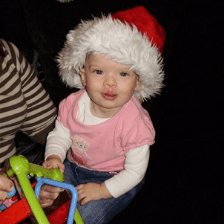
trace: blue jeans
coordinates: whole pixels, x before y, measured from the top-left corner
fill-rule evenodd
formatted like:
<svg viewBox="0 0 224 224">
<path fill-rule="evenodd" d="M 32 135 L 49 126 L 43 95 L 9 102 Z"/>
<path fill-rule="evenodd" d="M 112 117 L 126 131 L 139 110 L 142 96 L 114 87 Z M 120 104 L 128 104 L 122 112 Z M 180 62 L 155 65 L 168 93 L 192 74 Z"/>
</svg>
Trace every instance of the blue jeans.
<svg viewBox="0 0 224 224">
<path fill-rule="evenodd" d="M 85 224 L 104 224 L 108 223 L 113 217 L 119 213 L 129 204 L 140 189 L 144 183 L 141 182 L 136 186 L 126 193 L 117 198 L 103 199 L 96 201 L 92 201 L 83 206 L 77 205 L 79 211 Z M 82 168 L 73 163 L 70 163 L 67 159 L 64 163 L 65 167 L 65 173 L 64 171 L 65 178 L 65 182 L 69 183 L 75 186 L 91 182 L 97 183 L 101 183 L 115 175 L 110 173 L 106 172 L 93 171 Z"/>
</svg>

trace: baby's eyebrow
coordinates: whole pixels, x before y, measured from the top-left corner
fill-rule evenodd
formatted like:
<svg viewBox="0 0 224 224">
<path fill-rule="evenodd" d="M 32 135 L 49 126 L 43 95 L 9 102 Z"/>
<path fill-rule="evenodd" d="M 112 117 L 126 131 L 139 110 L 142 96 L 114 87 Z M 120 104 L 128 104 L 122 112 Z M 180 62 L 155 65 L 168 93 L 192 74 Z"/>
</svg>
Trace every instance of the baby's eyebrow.
<svg viewBox="0 0 224 224">
<path fill-rule="evenodd" d="M 99 68 L 100 66 L 101 65 L 91 64 L 93 65 L 89 65 L 89 68 Z"/>
</svg>

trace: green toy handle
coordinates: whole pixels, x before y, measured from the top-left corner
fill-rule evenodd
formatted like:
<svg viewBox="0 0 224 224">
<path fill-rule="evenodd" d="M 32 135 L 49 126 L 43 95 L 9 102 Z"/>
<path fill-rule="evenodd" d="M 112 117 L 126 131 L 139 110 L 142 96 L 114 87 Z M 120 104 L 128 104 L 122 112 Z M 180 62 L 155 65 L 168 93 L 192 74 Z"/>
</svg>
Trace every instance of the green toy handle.
<svg viewBox="0 0 224 224">
<path fill-rule="evenodd" d="M 11 168 L 6 173 L 9 177 L 15 174 L 17 175 L 24 174 L 32 176 L 36 175 L 37 177 L 41 177 L 50 179 L 62 182 L 64 181 L 64 176 L 62 172 L 58 169 L 56 168 L 49 170 L 41 166 L 35 164 L 29 163 L 27 159 L 24 156 L 20 155 L 18 156 L 12 156 L 9 160 Z"/>
<path fill-rule="evenodd" d="M 49 222 L 46 216 L 37 199 L 31 186 L 30 182 L 27 177 L 27 175 L 23 174 L 18 174 L 17 177 L 22 188 L 25 196 L 35 217 L 38 223 L 39 224 L 49 224 Z"/>
</svg>

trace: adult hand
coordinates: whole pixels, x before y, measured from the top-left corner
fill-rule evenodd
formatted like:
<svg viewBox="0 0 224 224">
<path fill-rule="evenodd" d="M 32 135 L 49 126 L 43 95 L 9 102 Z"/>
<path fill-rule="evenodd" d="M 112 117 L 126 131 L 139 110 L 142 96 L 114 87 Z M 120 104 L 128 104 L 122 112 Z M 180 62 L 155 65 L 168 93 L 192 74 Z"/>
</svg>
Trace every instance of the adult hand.
<svg viewBox="0 0 224 224">
<path fill-rule="evenodd" d="M 60 192 L 64 191 L 65 190 L 57 187 L 55 187 L 48 185 L 43 185 L 41 188 L 39 196 L 39 199 L 38 199 L 40 203 L 41 207 L 43 207 L 44 208 L 52 205 L 54 201 L 58 196 Z"/>
<path fill-rule="evenodd" d="M 14 186 L 13 182 L 7 178 L 1 175 L 0 176 L 0 203 L 1 205 L 1 201 L 5 200 L 7 196 L 7 192 L 9 192 L 13 190 Z"/>
</svg>

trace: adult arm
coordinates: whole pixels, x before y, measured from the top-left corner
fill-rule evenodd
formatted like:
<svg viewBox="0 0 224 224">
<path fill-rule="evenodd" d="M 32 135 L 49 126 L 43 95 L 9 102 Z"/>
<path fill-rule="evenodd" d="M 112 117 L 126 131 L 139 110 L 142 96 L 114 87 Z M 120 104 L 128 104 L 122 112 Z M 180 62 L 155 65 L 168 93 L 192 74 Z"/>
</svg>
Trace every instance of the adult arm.
<svg viewBox="0 0 224 224">
<path fill-rule="evenodd" d="M 33 67 L 30 65 L 23 55 L 19 52 L 17 48 L 12 44 L 14 51 L 16 59 L 16 68 L 19 73 L 19 76 L 21 81 L 21 85 L 22 91 L 27 107 L 27 114 L 22 126 L 20 129 L 34 141 L 39 143 L 43 145 L 46 141 L 47 134 L 53 129 L 56 116 L 56 109 L 48 94 L 35 74 Z"/>
<path fill-rule="evenodd" d="M 7 41 L 0 39 L 0 44 L 2 47 L 2 52 L 0 59 L 2 64 L 0 88 L 2 97 L 1 106 L 1 137 L 3 137 L 1 149 L 4 154 L 3 156 L 7 158 L 15 152 L 14 140 L 15 134 L 18 130 L 22 131 L 35 141 L 44 144 L 49 131 L 53 129 L 54 121 L 56 117 L 56 110 L 49 96 L 44 89 L 41 83 L 36 76 L 33 68 L 19 51 L 15 45 Z M 5 156 L 7 152 L 8 156 Z"/>
</svg>

